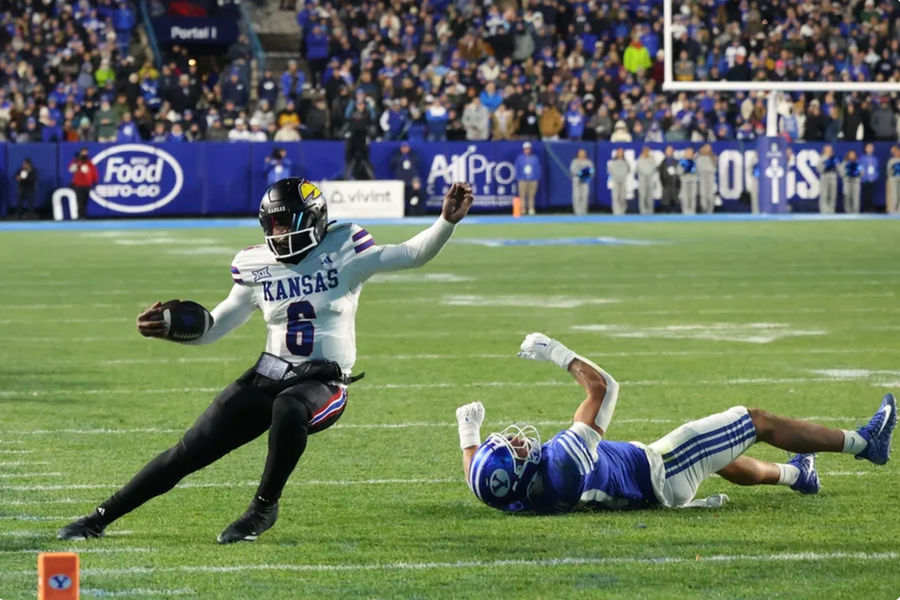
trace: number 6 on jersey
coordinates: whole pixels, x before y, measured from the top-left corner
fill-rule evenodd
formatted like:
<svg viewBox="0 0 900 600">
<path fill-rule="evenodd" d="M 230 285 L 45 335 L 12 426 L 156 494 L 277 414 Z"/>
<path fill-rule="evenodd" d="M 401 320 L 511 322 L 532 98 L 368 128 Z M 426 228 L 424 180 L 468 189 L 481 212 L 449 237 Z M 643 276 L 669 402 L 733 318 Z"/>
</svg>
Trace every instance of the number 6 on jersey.
<svg viewBox="0 0 900 600">
<path fill-rule="evenodd" d="M 311 356 L 313 349 L 315 328 L 311 320 L 316 318 L 315 310 L 309 301 L 298 301 L 289 305 L 287 311 L 288 320 L 285 341 L 286 346 L 292 354 L 300 356 Z"/>
</svg>

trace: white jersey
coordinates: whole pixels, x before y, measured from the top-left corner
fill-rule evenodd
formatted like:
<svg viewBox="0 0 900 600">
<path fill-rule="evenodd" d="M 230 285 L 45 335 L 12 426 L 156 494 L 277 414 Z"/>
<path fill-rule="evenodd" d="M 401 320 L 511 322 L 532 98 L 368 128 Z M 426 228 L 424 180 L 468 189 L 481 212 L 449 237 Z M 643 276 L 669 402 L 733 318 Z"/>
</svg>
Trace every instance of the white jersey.
<svg viewBox="0 0 900 600">
<path fill-rule="evenodd" d="M 213 310 L 214 326 L 200 338 L 190 343 L 203 344 L 217 340 L 249 319 L 255 309 L 261 309 L 268 331 L 266 351 L 294 364 L 313 359 L 325 359 L 337 362 L 345 374 L 349 374 L 356 360 L 355 315 L 363 283 L 376 272 L 419 267 L 435 256 L 450 238 L 454 225 L 440 217 L 431 227 L 400 245 L 377 245 L 366 230 L 354 224 L 332 224 L 320 244 L 296 265 L 278 261 L 266 245 L 252 246 L 237 253 L 230 269 L 234 285 L 228 297 Z"/>
</svg>

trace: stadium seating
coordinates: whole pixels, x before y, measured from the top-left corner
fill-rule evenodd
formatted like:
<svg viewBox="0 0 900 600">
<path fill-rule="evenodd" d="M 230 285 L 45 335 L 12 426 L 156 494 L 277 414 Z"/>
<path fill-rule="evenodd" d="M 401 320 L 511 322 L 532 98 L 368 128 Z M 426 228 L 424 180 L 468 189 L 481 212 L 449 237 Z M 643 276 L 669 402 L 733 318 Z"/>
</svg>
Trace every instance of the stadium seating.
<svg viewBox="0 0 900 600">
<path fill-rule="evenodd" d="M 158 67 L 149 49 L 132 35 L 138 20 L 133 3 L 110 0 L 80 0 L 76 2 L 6 3 L 0 17 L 0 139 L 14 142 L 118 140 L 185 141 L 210 139 L 274 139 L 281 129 L 282 139 L 338 139 L 357 93 L 365 98 L 372 120 L 372 136 L 387 139 L 484 139 L 482 131 L 508 139 L 608 140 L 621 120 L 633 141 L 747 141 L 761 134 L 766 120 L 766 103 L 752 93 L 663 94 L 661 3 L 637 0 L 618 3 L 503 0 L 489 4 L 459 0 L 402 0 L 386 3 L 279 2 L 284 18 L 297 21 L 297 58 L 284 69 L 251 72 L 252 51 L 245 37 L 238 40 L 219 64 L 200 66 L 184 45 L 167 48 Z M 900 4 L 886 0 L 828 4 L 823 15 L 802 5 L 695 0 L 675 4 L 673 72 L 677 79 L 872 81 L 900 79 Z M 779 106 L 781 133 L 792 140 L 897 140 L 898 121 L 897 97 L 831 93 L 788 95 Z M 178 10 L 193 9 L 186 1 Z"/>
</svg>

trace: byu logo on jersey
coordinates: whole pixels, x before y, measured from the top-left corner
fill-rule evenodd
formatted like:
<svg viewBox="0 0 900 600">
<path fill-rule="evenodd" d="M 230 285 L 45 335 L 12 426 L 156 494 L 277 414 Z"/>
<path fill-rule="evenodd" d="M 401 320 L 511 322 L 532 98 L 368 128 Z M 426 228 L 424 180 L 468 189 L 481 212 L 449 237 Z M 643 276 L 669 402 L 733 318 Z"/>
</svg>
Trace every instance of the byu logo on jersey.
<svg viewBox="0 0 900 600">
<path fill-rule="evenodd" d="M 510 482 L 509 477 L 506 471 L 502 469 L 495 469 L 491 475 L 489 482 L 491 491 L 496 497 L 501 498 L 505 496 L 510 490 Z"/>
</svg>

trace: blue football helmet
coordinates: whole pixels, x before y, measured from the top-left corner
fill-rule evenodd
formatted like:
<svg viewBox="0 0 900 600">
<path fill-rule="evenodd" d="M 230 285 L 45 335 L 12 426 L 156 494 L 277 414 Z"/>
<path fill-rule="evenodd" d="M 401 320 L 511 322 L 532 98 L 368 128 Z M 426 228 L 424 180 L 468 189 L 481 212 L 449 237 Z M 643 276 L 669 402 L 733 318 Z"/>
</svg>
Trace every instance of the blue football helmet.
<svg viewBox="0 0 900 600">
<path fill-rule="evenodd" d="M 539 434 L 534 427 L 511 425 L 502 431 L 493 433 L 477 449 L 470 466 L 468 484 L 479 500 L 495 508 L 500 508 L 525 498 L 529 486 L 537 472 L 541 457 L 541 443 Z"/>
</svg>

